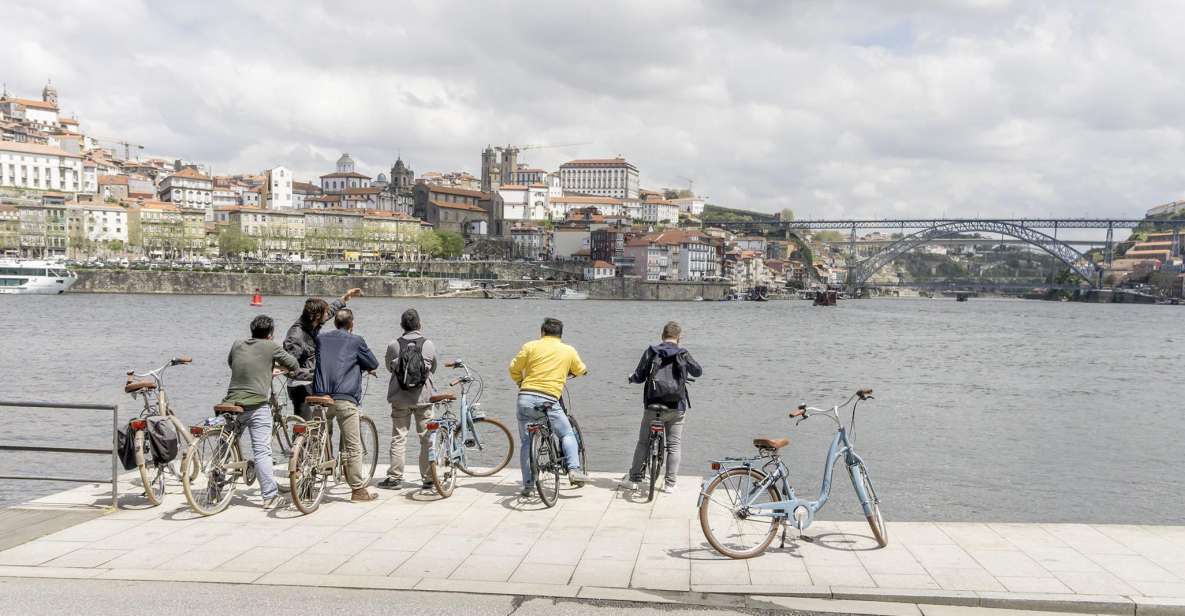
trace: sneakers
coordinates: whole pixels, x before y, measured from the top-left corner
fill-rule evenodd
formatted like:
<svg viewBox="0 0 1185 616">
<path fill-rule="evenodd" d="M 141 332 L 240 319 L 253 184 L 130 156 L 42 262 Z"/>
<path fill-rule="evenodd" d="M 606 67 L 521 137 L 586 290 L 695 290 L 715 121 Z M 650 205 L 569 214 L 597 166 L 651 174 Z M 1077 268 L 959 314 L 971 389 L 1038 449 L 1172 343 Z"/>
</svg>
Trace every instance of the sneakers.
<svg viewBox="0 0 1185 616">
<path fill-rule="evenodd" d="M 281 509 L 285 507 L 287 503 L 286 498 L 278 494 L 270 497 L 264 498 L 262 506 L 264 510 L 269 510 Z"/>
<path fill-rule="evenodd" d="M 365 487 L 352 490 L 351 497 L 351 502 L 367 502 L 375 500 L 378 498 L 377 494 L 371 492 Z"/>
<path fill-rule="evenodd" d="M 583 484 L 590 481 L 589 475 L 581 469 L 577 468 L 575 469 L 569 469 L 568 476 L 570 483 L 575 484 Z"/>
<path fill-rule="evenodd" d="M 635 491 L 638 489 L 638 485 L 636 481 L 632 480 L 628 474 L 621 477 L 620 484 L 623 490 L 630 491 Z"/>
<path fill-rule="evenodd" d="M 669 494 L 675 491 L 675 487 L 676 487 L 674 483 L 664 483 L 661 489 L 660 489 L 662 493 Z"/>
<path fill-rule="evenodd" d="M 534 487 L 533 486 L 529 487 L 524 487 L 520 490 L 519 494 L 519 498 L 531 498 L 535 491 Z"/>
<path fill-rule="evenodd" d="M 425 491 L 429 491 L 434 490 L 434 482 L 430 480 L 423 480 L 421 488 Z"/>
<path fill-rule="evenodd" d="M 402 488 L 402 480 L 400 479 L 386 478 L 376 485 L 377 487 L 383 489 L 396 490 Z"/>
</svg>

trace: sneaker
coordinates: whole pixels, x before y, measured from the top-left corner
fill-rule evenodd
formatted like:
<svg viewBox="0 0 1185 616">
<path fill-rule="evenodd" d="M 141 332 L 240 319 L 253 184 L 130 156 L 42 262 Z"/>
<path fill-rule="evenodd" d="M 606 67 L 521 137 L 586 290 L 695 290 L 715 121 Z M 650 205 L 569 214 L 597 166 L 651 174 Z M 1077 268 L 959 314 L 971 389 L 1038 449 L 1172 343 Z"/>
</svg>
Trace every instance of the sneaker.
<svg viewBox="0 0 1185 616">
<path fill-rule="evenodd" d="M 661 487 L 661 492 L 664 493 L 669 494 L 674 492 L 676 487 L 674 483 L 666 483 Z"/>
<path fill-rule="evenodd" d="M 421 489 L 427 491 L 434 490 L 434 482 L 430 480 L 426 480 L 422 482 Z"/>
<path fill-rule="evenodd" d="M 287 499 L 283 496 L 278 494 L 273 496 L 264 498 L 263 501 L 263 509 L 268 510 L 283 509 L 287 504 Z"/>
<path fill-rule="evenodd" d="M 377 487 L 383 489 L 396 490 L 402 488 L 402 480 L 400 479 L 386 478 L 376 485 Z"/>
<path fill-rule="evenodd" d="M 535 490 L 533 486 L 529 487 L 524 487 L 520 490 L 519 495 L 520 498 L 530 498 L 534 495 Z"/>
<path fill-rule="evenodd" d="M 635 491 L 639 488 L 637 482 L 631 479 L 628 474 L 621 478 L 620 483 L 623 490 L 630 491 Z"/>
<path fill-rule="evenodd" d="M 351 502 L 367 502 L 375 500 L 378 498 L 377 494 L 370 492 L 367 488 L 363 487 L 352 491 L 351 496 Z"/>
<path fill-rule="evenodd" d="M 590 481 L 589 475 L 581 469 L 576 468 L 568 470 L 568 476 L 570 483 L 575 484 L 581 484 L 581 485 Z"/>
</svg>

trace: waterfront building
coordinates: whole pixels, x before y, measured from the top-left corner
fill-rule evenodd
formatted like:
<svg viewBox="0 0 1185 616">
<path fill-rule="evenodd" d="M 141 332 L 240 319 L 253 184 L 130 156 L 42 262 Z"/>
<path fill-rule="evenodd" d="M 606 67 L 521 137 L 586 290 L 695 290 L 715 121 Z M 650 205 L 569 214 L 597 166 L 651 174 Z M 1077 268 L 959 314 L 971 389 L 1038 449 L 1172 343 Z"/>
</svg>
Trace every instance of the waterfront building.
<svg viewBox="0 0 1185 616">
<path fill-rule="evenodd" d="M 105 203 L 89 203 L 74 205 L 67 207 L 69 252 L 77 256 L 88 256 L 103 252 L 110 254 L 119 253 L 126 249 L 129 240 L 128 219 L 127 209 L 123 206 Z"/>
<path fill-rule="evenodd" d="M 586 261 L 590 256 L 591 233 L 588 225 L 575 223 L 564 223 L 555 225 L 552 234 L 552 242 L 554 258 L 563 260 L 567 259 L 574 260 L 580 257 L 582 252 Z"/>
<path fill-rule="evenodd" d="M 584 274 L 584 279 L 590 281 L 605 278 L 613 278 L 616 274 L 616 267 L 611 263 L 600 260 L 594 260 L 583 268 Z"/>
<path fill-rule="evenodd" d="M 295 209 L 293 190 L 293 181 L 291 171 L 282 165 L 263 172 L 264 180 L 259 188 L 261 206 L 268 209 Z"/>
<path fill-rule="evenodd" d="M 717 244 L 708 236 L 700 232 L 677 229 L 669 229 L 658 233 L 653 233 L 627 241 L 624 248 L 625 257 L 632 259 L 632 274 L 650 280 L 700 280 L 720 275 L 720 261 Z"/>
<path fill-rule="evenodd" d="M 670 225 L 677 224 L 679 220 L 679 210 L 678 206 L 668 201 L 660 199 L 647 199 L 642 201 L 638 207 L 639 211 L 635 219 L 654 224 L 663 225 Z"/>
<path fill-rule="evenodd" d="M 558 197 L 548 197 L 548 217 L 554 221 L 561 221 L 569 218 L 569 213 L 573 210 L 583 210 L 594 207 L 597 213 L 606 216 L 613 216 L 628 215 L 624 199 L 613 197 L 570 195 L 565 195 Z"/>
<path fill-rule="evenodd" d="M 304 225 L 304 217 L 301 212 L 290 209 L 274 209 L 243 206 L 228 210 L 226 232 L 239 234 L 252 239 L 255 245 L 253 254 L 264 259 L 275 260 L 291 260 L 300 258 L 303 253 Z"/>
<path fill-rule="evenodd" d="M 374 209 L 390 211 L 395 211 L 395 197 L 389 192 L 382 188 L 374 187 L 365 187 L 361 188 L 348 188 L 340 193 L 340 207 L 351 209 Z"/>
<path fill-rule="evenodd" d="M 212 220 L 214 181 L 194 166 L 185 166 L 162 180 L 158 190 L 159 200 L 183 209 L 198 210 L 209 213 Z"/>
<path fill-rule="evenodd" d="M 336 172 L 320 176 L 322 191 L 327 194 L 340 194 L 347 189 L 366 188 L 370 187 L 371 177 L 357 172 L 355 168 L 355 163 L 348 153 L 343 153 L 336 163 Z"/>
<path fill-rule="evenodd" d="M 516 224 L 510 228 L 509 233 L 511 240 L 511 258 L 515 259 L 538 260 L 546 260 L 551 258 L 551 240 L 552 234 L 546 230 L 531 224 Z"/>
<path fill-rule="evenodd" d="M 626 255 L 625 248 L 628 241 L 642 235 L 628 226 L 622 225 L 614 225 L 590 231 L 590 258 L 594 261 L 604 261 L 610 263 L 626 275 L 633 275 L 633 258 Z"/>
<path fill-rule="evenodd" d="M 419 220 L 402 212 L 383 210 L 370 210 L 364 214 L 362 222 L 362 244 L 358 249 L 370 258 L 405 260 L 417 260 L 420 255 L 418 240 L 421 226 Z"/>
<path fill-rule="evenodd" d="M 80 155 L 70 153 L 56 147 L 31 143 L 6 142 L 0 142 L 0 187 L 42 191 L 79 192 L 82 187 L 82 159 Z"/>
<path fill-rule="evenodd" d="M 136 200 L 128 204 L 128 214 L 129 244 L 145 256 L 151 258 L 186 259 L 205 255 L 206 248 L 205 225 L 205 211 L 181 208 L 169 202 L 146 200 Z"/>
<path fill-rule="evenodd" d="M 494 196 L 483 192 L 437 185 L 423 182 L 414 187 L 415 216 L 432 224 L 435 229 L 451 231 L 467 235 L 486 235 L 490 224 L 490 212 L 494 204 Z"/>
<path fill-rule="evenodd" d="M 312 206 L 307 202 L 307 198 L 322 195 L 320 188 L 313 183 L 294 181 L 292 186 L 293 202 L 293 208 L 299 210 Z"/>
<path fill-rule="evenodd" d="M 507 229 L 520 222 L 548 220 L 548 196 L 546 187 L 542 184 L 525 185 L 513 184 L 506 184 L 499 187 L 495 218 L 497 234 L 504 235 Z"/>
<path fill-rule="evenodd" d="M 561 184 L 565 194 L 573 194 L 615 197 L 621 199 L 639 199 L 639 174 L 637 168 L 622 157 L 608 159 L 583 159 L 566 162 L 559 167 Z"/>
<path fill-rule="evenodd" d="M 0 256 L 15 257 L 20 255 L 20 214 L 17 208 L 11 205 L 0 204 Z"/>
<path fill-rule="evenodd" d="M 363 235 L 363 219 L 365 215 L 361 210 L 329 209 L 305 210 L 304 217 L 305 230 L 304 249 L 306 257 L 315 260 L 340 260 L 345 258 L 347 251 L 357 251 L 357 239 Z"/>
<path fill-rule="evenodd" d="M 220 208 L 239 205 L 240 194 L 235 191 L 229 178 L 221 177 L 213 177 L 212 200 L 212 209 L 216 211 Z"/>
</svg>

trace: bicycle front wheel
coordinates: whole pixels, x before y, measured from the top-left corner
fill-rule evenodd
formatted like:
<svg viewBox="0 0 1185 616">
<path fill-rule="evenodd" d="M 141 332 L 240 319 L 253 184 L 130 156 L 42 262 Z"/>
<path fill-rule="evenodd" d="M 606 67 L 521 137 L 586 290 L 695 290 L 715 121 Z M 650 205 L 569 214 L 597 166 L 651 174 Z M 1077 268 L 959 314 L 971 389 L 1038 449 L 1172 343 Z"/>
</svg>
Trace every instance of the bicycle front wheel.
<svg viewBox="0 0 1185 616">
<path fill-rule="evenodd" d="M 292 431 L 292 426 L 303 421 L 302 419 L 294 415 L 283 416 L 283 422 L 273 420 L 272 447 L 273 453 L 277 453 L 285 459 L 290 458 L 293 444 Z"/>
<path fill-rule="evenodd" d="M 463 444 L 464 454 L 458 468 L 467 475 L 482 477 L 493 475 L 507 466 L 513 456 L 514 444 L 510 430 L 499 420 L 488 418 L 479 418 L 473 420 L 473 434 Z M 461 428 L 459 424 L 454 431 L 454 439 L 461 439 Z"/>
<path fill-rule="evenodd" d="M 590 473 L 590 469 L 588 465 L 586 452 L 585 441 L 578 421 L 575 417 L 570 415 L 569 418 L 570 424 L 577 439 L 578 451 L 578 455 L 582 470 L 586 473 Z"/>
<path fill-rule="evenodd" d="M 303 435 L 297 437 L 293 444 L 292 455 L 289 461 L 288 472 L 292 502 L 302 514 L 310 514 L 317 510 L 324 495 L 329 474 L 319 472 L 325 450 L 317 441 L 310 441 Z"/>
<path fill-rule="evenodd" d="M 192 444 L 187 452 L 183 465 L 182 478 L 183 489 L 188 503 L 194 511 L 204 516 L 214 515 L 226 509 L 232 499 L 240 473 L 228 467 L 236 461 L 233 435 L 221 429 L 214 429 L 206 432 Z"/>
<path fill-rule="evenodd" d="M 861 504 L 874 538 L 880 548 L 888 545 L 888 532 L 879 505 L 879 500 L 862 462 L 849 468 L 854 486 L 857 486 L 857 497 L 865 500 Z"/>
<path fill-rule="evenodd" d="M 772 485 L 758 492 L 757 487 L 766 477 L 764 473 L 752 468 L 734 468 L 721 473 L 710 482 L 703 492 L 699 509 L 699 517 L 702 530 L 710 545 L 724 556 L 736 559 L 750 558 L 759 555 L 765 551 L 774 538 L 781 520 L 768 511 L 754 512 L 751 505 L 779 502 L 778 490 Z"/>
<path fill-rule="evenodd" d="M 360 439 L 362 447 L 360 460 L 368 482 L 375 476 L 379 454 L 379 444 L 377 428 L 373 420 L 366 416 L 360 416 L 359 421 Z"/>
<path fill-rule="evenodd" d="M 661 475 L 665 451 L 665 445 L 664 440 L 660 437 L 651 438 L 648 462 L 649 488 L 647 502 L 653 501 L 656 489 L 656 485 Z"/>
<path fill-rule="evenodd" d="M 457 468 L 453 462 L 452 455 L 453 440 L 450 432 L 443 429 L 437 429 L 433 439 L 433 459 L 430 463 L 430 470 L 435 490 L 443 499 L 451 496 L 455 488 Z"/>
<path fill-rule="evenodd" d="M 560 482 L 560 470 L 563 463 L 562 456 L 558 456 L 551 437 L 541 431 L 533 433 L 531 441 L 530 460 L 532 474 L 537 492 L 545 506 L 550 508 L 557 502 Z"/>
<path fill-rule="evenodd" d="M 144 430 L 136 430 L 134 444 L 136 451 L 141 453 L 143 462 L 138 467 L 145 498 L 153 506 L 161 505 L 165 492 L 165 474 L 168 464 L 158 464 L 154 461 L 150 446 Z"/>
</svg>

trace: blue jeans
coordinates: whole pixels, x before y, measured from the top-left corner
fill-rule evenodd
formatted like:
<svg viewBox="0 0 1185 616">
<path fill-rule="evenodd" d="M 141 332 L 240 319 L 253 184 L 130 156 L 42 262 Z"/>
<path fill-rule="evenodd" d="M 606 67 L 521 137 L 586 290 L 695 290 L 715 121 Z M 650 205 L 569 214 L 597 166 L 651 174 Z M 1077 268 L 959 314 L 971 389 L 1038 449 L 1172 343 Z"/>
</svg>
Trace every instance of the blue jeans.
<svg viewBox="0 0 1185 616">
<path fill-rule="evenodd" d="M 251 447 L 262 498 L 266 499 L 276 496 L 278 492 L 278 487 L 274 478 L 271 455 L 272 412 L 269 405 L 265 403 L 259 407 L 245 412 L 238 417 L 241 424 L 245 425 L 251 441 Z"/>
<path fill-rule="evenodd" d="M 520 467 L 524 487 L 533 487 L 534 479 L 530 466 L 530 443 L 531 435 L 527 430 L 527 424 L 540 421 L 546 416 L 554 433 L 560 438 L 561 447 L 569 470 L 580 469 L 579 450 L 577 439 L 565 412 L 555 400 L 531 393 L 520 393 L 517 399 L 517 414 L 520 442 Z M 536 405 L 549 402 L 554 405 L 545 413 L 535 409 Z"/>
</svg>

